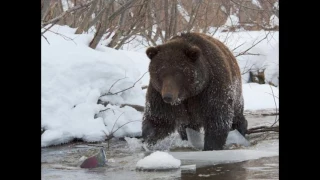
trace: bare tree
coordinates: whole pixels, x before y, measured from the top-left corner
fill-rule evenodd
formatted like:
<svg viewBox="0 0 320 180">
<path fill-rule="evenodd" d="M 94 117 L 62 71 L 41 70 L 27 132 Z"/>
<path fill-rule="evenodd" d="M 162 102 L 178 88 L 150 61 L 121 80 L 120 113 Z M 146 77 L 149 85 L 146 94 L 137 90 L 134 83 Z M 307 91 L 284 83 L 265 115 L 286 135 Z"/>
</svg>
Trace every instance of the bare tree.
<svg viewBox="0 0 320 180">
<path fill-rule="evenodd" d="M 41 20 L 43 21 L 46 15 L 50 5 L 50 0 L 41 0 Z"/>
<path fill-rule="evenodd" d="M 278 30 L 277 26 L 272 27 L 268 25 L 271 15 L 278 16 L 279 9 L 277 4 L 278 0 L 265 0 L 267 1 L 258 0 L 254 2 L 243 0 L 167 0 L 160 1 L 156 0 L 68 0 L 68 5 L 69 9 L 63 11 L 62 4 L 62 0 L 41 0 L 41 8 L 42 28 L 49 24 L 54 25 L 54 24 L 67 25 L 77 29 L 75 33 L 78 34 L 89 31 L 89 29 L 95 30 L 95 35 L 90 43 L 90 47 L 95 49 L 103 37 L 109 39 L 106 45 L 108 47 L 119 49 L 125 44 L 131 41 L 136 35 L 144 37 L 147 45 L 156 46 L 159 42 L 163 43 L 179 32 L 201 32 L 213 35 L 220 29 L 224 32 L 233 32 L 240 28 L 248 30 L 257 30 L 261 29 L 270 30 Z M 227 19 L 232 20 L 231 16 L 236 16 L 240 19 L 237 25 L 225 26 Z"/>
<path fill-rule="evenodd" d="M 75 33 L 76 34 L 80 34 L 84 31 L 87 31 L 89 28 L 89 22 L 93 13 L 96 8 L 97 4 L 98 4 L 99 0 L 94 0 L 90 7 L 89 11 L 86 14 L 80 25 L 77 29 Z"/>
</svg>

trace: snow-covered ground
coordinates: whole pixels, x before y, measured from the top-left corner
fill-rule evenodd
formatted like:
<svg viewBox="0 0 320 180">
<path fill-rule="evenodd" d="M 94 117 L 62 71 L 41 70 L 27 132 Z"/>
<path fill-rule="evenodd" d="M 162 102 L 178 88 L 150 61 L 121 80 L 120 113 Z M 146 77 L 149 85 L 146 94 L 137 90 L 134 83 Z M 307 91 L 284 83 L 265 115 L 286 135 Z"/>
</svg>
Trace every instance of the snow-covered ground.
<svg viewBox="0 0 320 180">
<path fill-rule="evenodd" d="M 144 53 L 146 47 L 139 45 L 139 37 L 131 43 L 124 46 L 123 50 L 116 50 L 99 45 L 96 50 L 87 47 L 94 34 L 84 34 L 78 35 L 74 34 L 75 30 L 66 26 L 60 26 L 56 25 L 50 30 L 62 35 L 58 35 L 49 31 L 44 33 L 49 43 L 42 37 L 42 105 L 41 109 L 42 113 L 41 127 L 46 131 L 42 134 L 41 143 L 42 147 L 69 142 L 75 138 L 83 139 L 85 141 L 103 141 L 107 135 L 113 132 L 115 136 L 119 137 L 131 135 L 136 136 L 141 134 L 141 127 L 142 113 L 137 111 L 133 108 L 126 106 L 120 108 L 120 104 L 134 104 L 144 106 L 145 92 L 141 87 L 148 84 L 149 78 L 148 73 L 132 87 L 137 80 L 148 70 L 149 59 Z M 248 51 L 254 54 L 262 54 L 262 56 L 250 55 L 238 57 L 239 63 L 243 71 L 250 66 L 257 68 L 266 67 L 266 80 L 278 85 L 278 33 L 276 32 Z M 246 73 L 243 77 L 243 86 L 245 106 L 245 110 L 275 109 L 275 103 L 278 107 L 278 88 L 267 85 L 250 84 L 246 83 L 248 77 Z M 264 38 L 266 31 L 253 32 L 218 33 L 214 35 L 221 40 L 227 39 L 226 44 L 232 49 L 236 47 L 235 53 L 245 50 L 255 43 Z M 100 99 L 111 102 L 105 107 L 97 102 L 100 96 L 109 92 L 109 94 Z M 125 88 L 131 88 L 122 92 Z"/>
</svg>

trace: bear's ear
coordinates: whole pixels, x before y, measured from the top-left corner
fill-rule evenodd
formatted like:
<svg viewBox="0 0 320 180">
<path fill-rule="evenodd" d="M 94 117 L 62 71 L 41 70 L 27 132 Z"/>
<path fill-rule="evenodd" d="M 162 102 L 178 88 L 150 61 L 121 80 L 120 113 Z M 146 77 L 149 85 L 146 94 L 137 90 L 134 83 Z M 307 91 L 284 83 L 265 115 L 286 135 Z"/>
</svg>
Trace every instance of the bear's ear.
<svg viewBox="0 0 320 180">
<path fill-rule="evenodd" d="M 189 47 L 185 50 L 185 54 L 194 62 L 195 61 L 200 57 L 201 51 L 198 47 L 194 46 L 190 47 Z"/>
<path fill-rule="evenodd" d="M 158 53 L 158 49 L 155 47 L 149 47 L 146 51 L 147 56 L 151 59 Z"/>
</svg>

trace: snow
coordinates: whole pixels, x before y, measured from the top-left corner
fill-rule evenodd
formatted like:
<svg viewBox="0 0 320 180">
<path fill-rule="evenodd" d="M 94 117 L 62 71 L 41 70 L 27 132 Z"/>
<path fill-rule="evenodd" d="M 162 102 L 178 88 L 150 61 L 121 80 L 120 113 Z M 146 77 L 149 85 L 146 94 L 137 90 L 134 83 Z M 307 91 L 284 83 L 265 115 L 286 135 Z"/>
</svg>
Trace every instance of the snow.
<svg viewBox="0 0 320 180">
<path fill-rule="evenodd" d="M 42 113 L 42 127 L 46 130 L 42 135 L 41 145 L 44 146 L 54 145 L 68 142 L 75 138 L 80 138 L 86 141 L 100 141 L 104 140 L 106 134 L 110 134 L 114 123 L 117 121 L 113 130 L 130 121 L 142 119 L 142 114 L 130 107 L 119 108 L 119 106 L 111 105 L 120 103 L 135 104 L 143 104 L 144 100 L 144 94 L 141 90 L 141 82 L 137 83 L 135 87 L 117 95 L 111 95 L 106 97 L 110 102 L 107 107 L 97 104 L 98 99 L 103 93 L 107 93 L 114 82 L 126 76 L 127 77 L 114 85 L 110 92 L 114 93 L 120 91 L 133 85 L 142 75 L 138 69 L 132 68 L 135 64 L 130 58 L 123 53 L 113 49 L 104 47 L 98 47 L 99 50 L 94 50 L 88 47 L 89 42 L 93 36 L 92 34 L 74 35 L 75 30 L 65 26 L 54 26 L 51 31 L 59 33 L 74 40 L 67 40 L 60 35 L 55 34 L 51 32 L 44 33 L 50 44 L 42 37 L 42 105 L 41 109 Z M 125 126 L 117 131 L 114 135 L 139 135 L 141 132 L 141 121 L 138 121 Z M 101 117 L 94 118 L 94 115 L 107 108 L 111 109 L 100 113 Z M 125 113 L 120 117 L 120 113 Z"/>
<path fill-rule="evenodd" d="M 276 1 L 273 6 L 273 8 L 278 9 L 279 9 L 279 3 L 280 2 Z"/>
<path fill-rule="evenodd" d="M 224 25 L 229 27 L 238 25 L 239 21 L 239 18 L 235 15 L 230 15 L 227 19 L 226 23 Z"/>
<path fill-rule="evenodd" d="M 177 8 L 182 17 L 187 21 L 185 22 L 189 22 L 190 18 L 189 14 L 188 13 L 184 8 L 181 2 L 182 1 L 178 1 Z"/>
<path fill-rule="evenodd" d="M 279 92 L 278 88 L 275 87 L 270 85 L 265 84 L 261 85 L 254 83 L 250 83 L 246 84 L 243 84 L 244 107 L 245 110 L 255 110 L 264 109 L 279 108 Z"/>
<path fill-rule="evenodd" d="M 271 17 L 270 15 L 270 22 L 269 23 L 271 27 L 279 26 L 279 19 L 276 15 L 272 15 Z"/>
<path fill-rule="evenodd" d="M 140 36 L 136 36 L 132 42 L 125 45 L 121 51 L 105 47 L 101 42 L 95 50 L 88 47 L 94 32 L 86 34 L 74 34 L 76 29 L 65 26 L 54 25 L 51 29 L 54 33 L 48 31 L 44 34 L 49 42 L 42 37 L 42 79 L 41 110 L 42 114 L 41 127 L 46 131 L 41 135 L 41 147 L 71 142 L 75 137 L 88 142 L 97 141 L 102 141 L 113 132 L 116 137 L 132 136 L 141 136 L 141 129 L 142 113 L 129 106 L 120 107 L 121 104 L 134 104 L 144 106 L 146 90 L 140 88 L 149 84 L 149 73 L 146 73 L 142 79 L 133 85 L 148 69 L 149 60 L 145 54 L 147 44 L 141 45 L 145 40 Z M 250 55 L 237 57 L 241 70 L 245 71 L 247 67 L 259 68 L 266 67 L 265 72 L 266 80 L 278 86 L 279 71 L 278 66 L 278 33 L 275 32 L 248 52 L 262 54 L 262 56 L 256 56 Z M 278 87 L 248 83 L 248 72 L 242 76 L 243 80 L 243 90 L 245 110 L 275 109 L 275 100 L 278 107 Z M 261 31 L 252 32 L 241 32 L 229 33 L 217 32 L 214 36 L 223 42 L 228 37 L 225 43 L 231 49 L 245 43 L 234 51 L 236 55 L 264 37 L 269 32 Z M 183 147 L 188 147 L 189 143 L 172 135 L 161 142 L 158 147 L 169 145 Z M 97 103 L 100 96 L 108 92 L 115 93 L 130 87 L 132 88 L 114 95 L 101 96 L 101 100 L 110 102 L 106 107 Z M 276 97 L 273 99 L 271 88 Z"/>
<path fill-rule="evenodd" d="M 166 170 L 179 168 L 181 164 L 181 161 L 175 158 L 171 155 L 166 152 L 157 151 L 155 152 L 154 152 L 148 156 L 145 157 L 137 162 L 136 167 L 137 169 L 146 170 Z"/>
<path fill-rule="evenodd" d="M 257 0 L 252 0 L 252 4 L 256 5 L 257 7 L 262 8 L 260 2 Z"/>
<path fill-rule="evenodd" d="M 225 6 L 222 5 L 220 8 L 223 12 L 227 14 L 227 10 L 226 10 Z"/>
<path fill-rule="evenodd" d="M 241 70 L 243 83 L 247 83 L 249 79 L 249 74 L 248 70 L 251 69 L 252 71 L 261 70 L 265 69 L 265 78 L 266 82 L 271 82 L 278 87 L 279 83 L 279 79 L 278 81 L 279 73 L 279 33 L 274 31 L 266 32 L 268 31 L 253 31 L 251 32 L 240 32 L 226 33 L 220 32 L 215 34 L 214 37 L 225 43 L 229 49 L 233 50 L 233 52 L 236 57 Z M 237 56 L 238 54 L 247 50 L 250 49 L 246 55 Z"/>
</svg>

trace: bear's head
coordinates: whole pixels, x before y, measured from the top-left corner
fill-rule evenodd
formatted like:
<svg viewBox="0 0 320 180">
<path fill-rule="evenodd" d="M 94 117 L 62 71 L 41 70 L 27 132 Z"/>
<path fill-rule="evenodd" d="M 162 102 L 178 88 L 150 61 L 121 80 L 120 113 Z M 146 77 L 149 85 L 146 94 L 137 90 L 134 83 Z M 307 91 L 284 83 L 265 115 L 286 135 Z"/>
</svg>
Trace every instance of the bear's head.
<svg viewBox="0 0 320 180">
<path fill-rule="evenodd" d="M 207 72 L 205 65 L 203 61 L 203 56 L 200 48 L 196 46 L 187 44 L 188 43 L 177 41 L 173 41 L 154 47 L 150 47 L 145 51 L 150 60 L 149 69 L 150 76 L 150 80 L 152 87 L 161 94 L 163 101 L 172 105 L 178 105 L 184 100 L 188 98 L 196 95 L 201 92 L 205 85 L 208 77 Z"/>
</svg>

